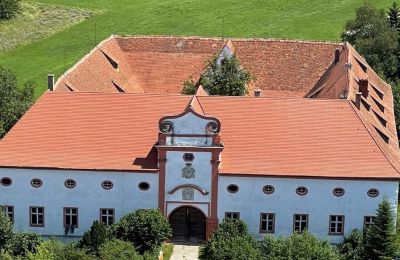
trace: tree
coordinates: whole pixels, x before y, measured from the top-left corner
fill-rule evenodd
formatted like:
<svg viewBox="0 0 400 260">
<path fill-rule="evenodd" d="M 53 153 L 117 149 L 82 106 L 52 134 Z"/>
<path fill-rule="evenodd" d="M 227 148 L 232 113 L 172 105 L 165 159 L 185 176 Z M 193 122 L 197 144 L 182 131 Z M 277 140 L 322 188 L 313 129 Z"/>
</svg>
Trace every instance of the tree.
<svg viewBox="0 0 400 260">
<path fill-rule="evenodd" d="M 394 219 L 394 215 L 391 209 L 391 206 L 388 200 L 385 198 L 379 205 L 375 219 L 373 225 L 368 228 L 366 233 L 365 242 L 365 259 L 379 259 L 387 257 L 391 259 L 394 257 L 397 250 L 396 245 L 396 237 Z"/>
<path fill-rule="evenodd" d="M 379 10 L 367 3 L 363 3 L 365 4 L 356 10 L 356 19 L 348 21 L 345 26 L 345 30 L 342 34 L 342 39 L 351 43 L 365 58 L 374 70 L 388 80 L 395 81 L 398 79 L 399 73 L 397 53 L 399 45 L 398 37 L 398 33 L 396 29 L 391 27 L 390 23 L 387 18 L 384 10 Z"/>
<path fill-rule="evenodd" d="M 9 217 L 5 212 L 4 208 L 2 207 L 0 207 L 0 250 L 2 250 L 6 248 L 7 246 L 11 241 L 13 237 L 13 225 Z"/>
<path fill-rule="evenodd" d="M 247 86 L 251 80 L 251 76 L 249 72 L 242 68 L 239 61 L 235 55 L 228 57 L 222 57 L 217 56 L 210 60 L 206 70 L 197 84 L 191 79 L 184 82 L 182 92 L 182 94 L 193 95 L 198 85 L 202 85 L 205 90 L 211 95 L 243 96 L 248 93 Z"/>
<path fill-rule="evenodd" d="M 34 93 L 35 83 L 31 82 L 26 82 L 20 90 L 18 87 L 17 80 L 15 74 L 11 70 L 4 68 L 0 66 L 0 139 L 4 136 L 26 111 L 30 107 L 33 102 L 34 98 Z"/>
<path fill-rule="evenodd" d="M 246 224 L 240 220 L 227 220 L 220 224 L 216 231 L 212 234 L 211 238 L 207 241 L 206 245 L 201 249 L 200 256 L 201 259 L 219 260 L 230 259 L 247 260 L 260 259 L 261 257 L 260 251 L 258 247 L 257 242 L 248 232 Z"/>
<path fill-rule="evenodd" d="M 387 10 L 387 15 L 390 23 L 392 27 L 397 29 L 398 31 L 400 28 L 400 8 L 396 2 L 393 2 L 391 8 L 390 6 L 388 12 Z"/>
<path fill-rule="evenodd" d="M 0 20 L 5 20 L 9 19 L 14 18 L 21 8 L 21 0 L 0 0 Z"/>
<path fill-rule="evenodd" d="M 105 260 L 112 260 L 116 259 L 123 260 L 141 260 L 142 258 L 136 251 L 134 247 L 128 242 L 116 239 L 115 239 L 108 241 L 101 246 L 99 250 L 99 253 L 100 259 Z"/>
<path fill-rule="evenodd" d="M 171 234 L 171 229 L 168 221 L 162 214 L 159 209 L 137 209 L 135 212 L 128 214 L 121 218 L 119 222 L 115 224 L 114 230 L 115 238 L 131 242 L 136 247 L 140 254 L 143 254 L 147 251 L 156 252 L 160 247 L 162 242 L 169 238 Z"/>
<path fill-rule="evenodd" d="M 79 242 L 79 247 L 88 249 L 91 253 L 98 254 L 98 251 L 101 245 L 105 243 L 110 236 L 109 232 L 106 226 L 102 223 L 101 224 L 98 220 L 94 221 L 90 229 L 90 230 L 85 232 L 82 238 Z"/>
</svg>

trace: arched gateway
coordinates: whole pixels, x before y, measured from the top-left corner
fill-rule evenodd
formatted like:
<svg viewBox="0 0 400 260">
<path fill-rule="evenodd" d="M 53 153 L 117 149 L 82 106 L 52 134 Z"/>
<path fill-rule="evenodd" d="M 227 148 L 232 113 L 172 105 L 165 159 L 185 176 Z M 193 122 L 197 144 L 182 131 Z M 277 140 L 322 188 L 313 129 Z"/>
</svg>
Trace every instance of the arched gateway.
<svg viewBox="0 0 400 260">
<path fill-rule="evenodd" d="M 206 218 L 204 214 L 199 210 L 193 207 L 187 206 L 176 208 L 170 215 L 169 220 L 172 230 L 172 241 L 176 242 L 191 243 L 198 243 L 203 242 L 206 238 Z"/>
</svg>

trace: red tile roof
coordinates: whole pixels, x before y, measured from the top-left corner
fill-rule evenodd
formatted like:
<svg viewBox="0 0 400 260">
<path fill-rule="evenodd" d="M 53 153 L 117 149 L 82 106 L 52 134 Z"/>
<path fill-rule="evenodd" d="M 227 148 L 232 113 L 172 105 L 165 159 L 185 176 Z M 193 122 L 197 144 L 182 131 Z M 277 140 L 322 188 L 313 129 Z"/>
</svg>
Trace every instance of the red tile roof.
<svg viewBox="0 0 400 260">
<path fill-rule="evenodd" d="M 208 60 L 221 51 L 225 44 L 235 51 L 244 68 L 248 69 L 255 78 L 249 88 L 249 95 L 253 95 L 254 87 L 263 90 L 263 96 L 276 97 L 303 97 L 318 80 L 330 65 L 334 57 L 334 50 L 343 46 L 338 43 L 330 43 L 256 39 L 232 39 L 227 41 L 220 38 L 177 37 L 146 37 L 142 36 L 128 37 L 113 36 L 101 43 L 90 53 L 58 80 L 56 84 L 56 91 L 70 91 L 69 85 L 73 85 L 74 91 L 95 92 L 119 92 L 111 81 L 116 81 L 126 92 L 135 93 L 163 93 L 176 94 L 181 92 L 183 82 L 191 77 L 196 81 L 204 69 Z M 118 70 L 111 66 L 113 62 L 118 64 Z"/>
<path fill-rule="evenodd" d="M 276 176 L 290 176 L 336 178 L 383 178 L 388 179 L 399 178 L 399 171 L 390 162 L 365 126 L 361 117 L 348 100 L 325 100 L 203 96 L 197 97 L 173 95 L 74 93 L 48 92 L 41 97 L 0 143 L 0 166 L 5 167 L 36 167 L 76 169 L 116 170 L 138 171 L 143 170 L 155 170 L 157 166 L 157 153 L 153 146 L 157 141 L 159 119 L 164 116 L 180 114 L 189 105 L 198 111 L 204 111 L 204 115 L 217 117 L 222 123 L 221 137 L 224 145 L 220 172 L 224 174 L 254 174 Z"/>
</svg>

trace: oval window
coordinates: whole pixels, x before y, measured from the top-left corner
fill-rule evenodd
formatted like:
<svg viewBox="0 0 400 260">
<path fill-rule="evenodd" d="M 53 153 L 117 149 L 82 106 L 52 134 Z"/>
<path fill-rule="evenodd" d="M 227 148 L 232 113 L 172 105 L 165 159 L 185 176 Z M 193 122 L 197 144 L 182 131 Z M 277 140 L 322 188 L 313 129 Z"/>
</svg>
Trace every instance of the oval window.
<svg viewBox="0 0 400 260">
<path fill-rule="evenodd" d="M 227 191 L 231 193 L 235 193 L 238 192 L 239 188 L 238 186 L 234 184 L 231 184 L 227 186 Z"/>
<path fill-rule="evenodd" d="M 267 185 L 263 187 L 263 192 L 266 194 L 272 194 L 275 190 L 273 186 L 271 185 Z"/>
<path fill-rule="evenodd" d="M 38 188 L 42 186 L 42 184 L 43 184 L 41 179 L 35 178 L 31 180 L 31 186 L 32 186 L 36 188 Z"/>
<path fill-rule="evenodd" d="M 193 161 L 194 160 L 194 156 L 193 153 L 184 153 L 183 158 L 185 161 Z"/>
<path fill-rule="evenodd" d="M 113 182 L 112 182 L 108 180 L 104 181 L 103 181 L 101 185 L 102 187 L 103 188 L 107 190 L 109 190 L 113 188 Z"/>
<path fill-rule="evenodd" d="M 74 188 L 76 185 L 76 181 L 72 179 L 67 179 L 64 184 L 65 186 L 66 187 L 70 189 Z"/>
<path fill-rule="evenodd" d="M 308 193 L 308 189 L 306 187 L 302 186 L 301 186 L 297 188 L 296 191 L 297 194 L 302 196 L 307 194 Z"/>
<path fill-rule="evenodd" d="M 12 183 L 12 179 L 8 177 L 2 177 L 0 181 L 1 185 L 6 186 L 10 186 Z"/>
<path fill-rule="evenodd" d="M 374 188 L 372 188 L 368 190 L 367 195 L 370 197 L 377 197 L 379 194 L 379 190 Z"/>
<path fill-rule="evenodd" d="M 138 188 L 143 191 L 146 191 L 150 188 L 150 184 L 147 182 L 142 182 L 138 184 Z"/>
<path fill-rule="evenodd" d="M 345 191 L 343 188 L 338 187 L 333 189 L 333 194 L 338 197 L 340 197 L 344 195 Z"/>
</svg>

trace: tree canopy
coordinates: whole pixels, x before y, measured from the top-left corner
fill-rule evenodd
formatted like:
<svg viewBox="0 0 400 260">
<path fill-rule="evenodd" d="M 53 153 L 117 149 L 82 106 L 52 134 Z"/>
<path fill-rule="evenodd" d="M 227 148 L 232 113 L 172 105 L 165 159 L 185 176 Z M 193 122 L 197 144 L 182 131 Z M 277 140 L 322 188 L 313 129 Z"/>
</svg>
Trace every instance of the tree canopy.
<svg viewBox="0 0 400 260">
<path fill-rule="evenodd" d="M 34 100 L 34 93 L 35 83 L 31 82 L 27 82 L 19 89 L 17 79 L 13 72 L 9 69 L 0 66 L 0 138 L 2 138 L 14 125 L 26 111 L 30 107 Z"/>
</svg>

